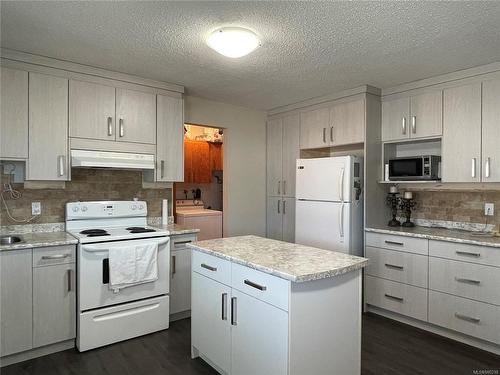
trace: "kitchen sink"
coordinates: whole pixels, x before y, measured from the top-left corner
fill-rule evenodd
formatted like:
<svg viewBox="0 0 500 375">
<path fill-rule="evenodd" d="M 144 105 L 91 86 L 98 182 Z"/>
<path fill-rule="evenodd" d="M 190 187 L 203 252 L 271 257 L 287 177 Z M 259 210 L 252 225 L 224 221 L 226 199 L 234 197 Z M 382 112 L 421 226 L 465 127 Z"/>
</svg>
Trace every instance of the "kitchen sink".
<svg viewBox="0 0 500 375">
<path fill-rule="evenodd" d="M 21 237 L 17 236 L 0 236 L 0 245 L 9 245 L 21 242 L 24 240 Z"/>
</svg>

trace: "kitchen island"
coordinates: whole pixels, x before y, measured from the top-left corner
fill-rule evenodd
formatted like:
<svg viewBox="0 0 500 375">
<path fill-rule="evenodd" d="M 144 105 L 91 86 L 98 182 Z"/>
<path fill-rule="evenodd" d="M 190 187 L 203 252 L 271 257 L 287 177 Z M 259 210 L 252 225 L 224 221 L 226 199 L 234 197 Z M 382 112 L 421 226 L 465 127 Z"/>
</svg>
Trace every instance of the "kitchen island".
<svg viewBox="0 0 500 375">
<path fill-rule="evenodd" d="M 223 374 L 288 374 L 292 375 L 315 374 L 360 374 L 361 346 L 361 269 L 367 265 L 367 259 L 330 251 L 253 236 L 242 236 L 202 241 L 188 245 L 193 249 L 192 260 L 192 357 L 201 357 L 219 372 Z"/>
</svg>

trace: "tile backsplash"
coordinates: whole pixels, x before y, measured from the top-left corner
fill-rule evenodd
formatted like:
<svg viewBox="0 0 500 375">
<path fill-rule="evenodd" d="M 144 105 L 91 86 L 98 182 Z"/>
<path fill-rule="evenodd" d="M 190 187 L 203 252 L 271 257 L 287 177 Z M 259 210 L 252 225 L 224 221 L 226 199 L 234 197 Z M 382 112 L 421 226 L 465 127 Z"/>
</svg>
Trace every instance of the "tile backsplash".
<svg viewBox="0 0 500 375">
<path fill-rule="evenodd" d="M 71 181 L 67 181 L 64 189 L 24 189 L 23 184 L 13 184 L 13 188 L 23 194 L 19 200 L 12 200 L 8 193 L 3 194 L 13 218 L 31 218 L 31 202 L 41 202 L 42 214 L 32 223 L 50 223 L 63 222 L 65 218 L 65 203 L 72 201 L 119 200 L 131 200 L 135 197 L 148 203 L 148 217 L 161 217 L 161 199 L 172 199 L 172 190 L 167 188 L 161 189 L 145 189 L 142 185 L 142 171 L 136 171 L 93 169 L 72 169 Z M 1 226 L 16 224 L 8 218 L 2 202 L 0 209 L 0 222 Z M 2 176 L 2 183 L 9 180 L 9 176 Z"/>
</svg>

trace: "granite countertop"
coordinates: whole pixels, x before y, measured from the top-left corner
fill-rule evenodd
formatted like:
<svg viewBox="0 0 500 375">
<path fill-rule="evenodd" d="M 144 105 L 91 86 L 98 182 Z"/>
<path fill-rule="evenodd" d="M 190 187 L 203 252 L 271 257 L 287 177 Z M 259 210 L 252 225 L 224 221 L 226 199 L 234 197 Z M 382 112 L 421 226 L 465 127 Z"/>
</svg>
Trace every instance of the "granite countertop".
<svg viewBox="0 0 500 375">
<path fill-rule="evenodd" d="M 8 245 L 0 245 L 0 251 L 15 250 L 17 249 L 34 248 L 74 244 L 78 243 L 77 239 L 64 231 L 54 231 L 52 232 L 33 232 L 16 234 L 14 233 L 9 233 L 9 235 L 14 235 L 22 238 L 24 241 Z"/>
<path fill-rule="evenodd" d="M 403 227 L 396 227 L 381 226 L 377 227 L 369 227 L 364 230 L 368 232 L 375 232 L 379 233 L 400 235 L 412 237 L 447 241 L 459 243 L 465 243 L 469 244 L 496 247 L 500 248 L 500 237 L 491 235 L 487 236 L 475 234 L 474 232 L 457 229 L 453 229 L 429 227 L 417 226 L 411 228 Z"/>
<path fill-rule="evenodd" d="M 192 248 L 208 254 L 212 255 L 294 282 L 303 282 L 317 280 L 337 276 L 363 268 L 367 265 L 368 259 L 337 252 L 326 250 L 254 236 L 240 236 L 201 241 L 187 245 Z"/>
<path fill-rule="evenodd" d="M 167 231 L 169 236 L 170 235 L 194 234 L 200 232 L 200 229 L 193 228 L 185 226 L 178 224 L 170 224 L 164 225 L 160 224 L 158 225 L 151 225 L 149 226 L 153 227 Z"/>
</svg>

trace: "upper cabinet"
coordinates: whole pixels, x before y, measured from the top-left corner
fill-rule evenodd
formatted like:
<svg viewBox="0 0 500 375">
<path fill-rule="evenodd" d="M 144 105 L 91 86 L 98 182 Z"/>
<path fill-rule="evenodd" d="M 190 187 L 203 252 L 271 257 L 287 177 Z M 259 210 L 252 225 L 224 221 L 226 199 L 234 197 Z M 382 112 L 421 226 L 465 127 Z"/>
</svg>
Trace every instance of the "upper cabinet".
<svg viewBox="0 0 500 375">
<path fill-rule="evenodd" d="M 1 107 L 0 130 L 0 158 L 28 159 L 28 72 L 1 67 L 0 71 L 1 77 L 0 97 Z"/>
<path fill-rule="evenodd" d="M 388 141 L 403 140 L 411 138 L 421 138 L 441 136 L 443 131 L 442 120 L 442 97 L 443 95 L 441 89 L 408 97 L 385 100 L 382 103 L 382 141 Z"/>
<path fill-rule="evenodd" d="M 116 88 L 116 117 L 118 122 L 117 135 L 116 139 L 120 141 L 156 144 L 156 99 L 155 94 L 126 89 Z"/>
<path fill-rule="evenodd" d="M 329 134 L 327 134 L 330 130 L 330 112 L 329 108 L 322 108 L 318 109 L 305 111 L 300 114 L 300 149 L 309 149 L 327 147 L 330 145 Z"/>
<path fill-rule="evenodd" d="M 274 119 L 267 122 L 267 148 L 266 152 L 267 158 L 267 196 L 281 196 L 282 166 L 282 157 L 283 127 L 283 118 Z"/>
<path fill-rule="evenodd" d="M 482 83 L 482 169 L 482 182 L 500 182 L 500 79 L 496 80 L 486 81 Z"/>
<path fill-rule="evenodd" d="M 70 137 L 84 138 L 106 140 L 115 140 L 116 131 L 115 126 L 116 122 L 115 115 L 115 88 L 108 86 L 87 82 L 72 80 L 69 83 L 69 131 Z"/>
<path fill-rule="evenodd" d="M 29 73 L 29 155 L 26 180 L 70 180 L 68 153 L 68 80 L 64 78 L 35 73 Z"/>
<path fill-rule="evenodd" d="M 184 180 L 184 149 L 183 145 L 184 139 L 183 110 L 183 102 L 182 97 L 174 97 L 162 95 L 157 95 L 157 124 L 156 133 L 157 144 L 156 151 L 157 155 L 156 176 L 156 181 L 164 181 L 171 182 Z"/>
</svg>

